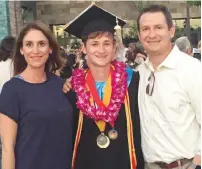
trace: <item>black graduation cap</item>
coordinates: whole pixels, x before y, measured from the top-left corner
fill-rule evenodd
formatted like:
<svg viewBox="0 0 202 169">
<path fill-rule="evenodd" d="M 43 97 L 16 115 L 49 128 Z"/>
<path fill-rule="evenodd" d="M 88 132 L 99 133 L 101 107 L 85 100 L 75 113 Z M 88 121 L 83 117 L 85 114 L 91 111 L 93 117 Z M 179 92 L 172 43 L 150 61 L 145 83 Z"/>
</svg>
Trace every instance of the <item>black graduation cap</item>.
<svg viewBox="0 0 202 169">
<path fill-rule="evenodd" d="M 110 33 L 114 34 L 115 30 L 114 28 L 117 24 L 122 27 L 127 23 L 123 20 L 114 15 L 92 3 L 89 7 L 88 7 L 82 12 L 73 20 L 65 25 L 63 30 L 77 37 L 83 39 L 81 38 L 86 37 L 91 33 L 99 31 L 103 31 L 112 32 Z"/>
</svg>

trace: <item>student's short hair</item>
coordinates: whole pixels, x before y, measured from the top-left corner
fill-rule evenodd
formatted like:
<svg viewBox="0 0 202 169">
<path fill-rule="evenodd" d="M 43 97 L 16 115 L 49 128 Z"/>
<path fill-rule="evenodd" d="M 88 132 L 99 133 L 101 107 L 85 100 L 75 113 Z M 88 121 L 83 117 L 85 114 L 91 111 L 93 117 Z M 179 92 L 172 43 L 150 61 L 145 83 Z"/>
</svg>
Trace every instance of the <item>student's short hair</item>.
<svg viewBox="0 0 202 169">
<path fill-rule="evenodd" d="M 107 36 L 112 38 L 114 41 L 115 43 L 115 39 L 114 36 L 111 32 L 97 31 L 98 32 L 94 32 L 85 37 L 82 37 L 82 41 L 84 44 L 85 46 L 88 39 L 93 39 L 98 38 L 103 36 Z"/>
</svg>

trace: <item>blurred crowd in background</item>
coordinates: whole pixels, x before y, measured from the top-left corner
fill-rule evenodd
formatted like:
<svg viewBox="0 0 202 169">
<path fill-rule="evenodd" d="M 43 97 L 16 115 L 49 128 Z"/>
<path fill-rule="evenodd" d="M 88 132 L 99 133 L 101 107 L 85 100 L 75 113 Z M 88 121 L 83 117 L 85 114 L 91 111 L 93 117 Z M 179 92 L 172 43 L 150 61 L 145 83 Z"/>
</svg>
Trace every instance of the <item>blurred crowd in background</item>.
<svg viewBox="0 0 202 169">
<path fill-rule="evenodd" d="M 75 45 L 73 46 L 69 49 L 65 48 L 62 46 L 60 47 L 61 59 L 63 63 L 63 65 L 60 70 L 57 71 L 56 74 L 64 79 L 71 77 L 72 73 L 73 70 L 77 68 L 87 68 L 87 63 L 85 59 L 85 55 L 82 51 L 82 46 L 80 43 L 79 45 Z M 6 36 L 1 42 L 0 47 L 0 72 L 5 72 L 0 74 L 0 89 L 5 81 L 9 80 L 12 75 L 12 68 L 11 64 L 13 51 L 13 48 L 15 44 L 15 37 L 10 36 Z M 147 53 L 139 42 L 130 42 L 128 43 L 124 43 L 122 47 L 119 47 L 119 53 L 120 51 L 125 54 L 121 57 L 118 57 L 118 53 L 117 56 L 117 60 L 123 61 L 130 67 L 135 70 L 139 64 L 143 63 L 146 59 L 147 57 Z M 198 42 L 197 48 L 193 48 L 189 40 L 186 36 L 178 38 L 178 39 L 174 42 L 182 52 L 184 52 L 193 57 L 201 61 L 201 41 Z"/>
</svg>

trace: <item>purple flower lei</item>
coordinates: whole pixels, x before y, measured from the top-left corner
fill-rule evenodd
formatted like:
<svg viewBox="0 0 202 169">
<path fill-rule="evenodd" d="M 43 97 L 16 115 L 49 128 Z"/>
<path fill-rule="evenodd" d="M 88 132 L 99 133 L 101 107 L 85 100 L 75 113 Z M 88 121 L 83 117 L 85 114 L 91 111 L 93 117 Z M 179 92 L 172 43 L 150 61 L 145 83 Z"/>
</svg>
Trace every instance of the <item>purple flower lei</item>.
<svg viewBox="0 0 202 169">
<path fill-rule="evenodd" d="M 112 64 L 114 66 L 114 70 L 111 76 L 112 93 L 109 105 L 106 107 L 99 107 L 91 106 L 90 101 L 91 95 L 89 91 L 87 91 L 86 82 L 85 78 L 86 76 L 87 71 L 85 71 L 82 69 L 74 69 L 72 77 L 71 84 L 77 95 L 77 107 L 86 115 L 91 118 L 95 120 L 103 120 L 103 121 L 111 123 L 111 122 L 115 122 L 117 117 L 118 117 L 120 108 L 121 108 L 121 104 L 124 103 L 125 96 L 127 89 L 127 78 L 126 67 L 125 63 L 116 61 L 112 62 Z"/>
</svg>

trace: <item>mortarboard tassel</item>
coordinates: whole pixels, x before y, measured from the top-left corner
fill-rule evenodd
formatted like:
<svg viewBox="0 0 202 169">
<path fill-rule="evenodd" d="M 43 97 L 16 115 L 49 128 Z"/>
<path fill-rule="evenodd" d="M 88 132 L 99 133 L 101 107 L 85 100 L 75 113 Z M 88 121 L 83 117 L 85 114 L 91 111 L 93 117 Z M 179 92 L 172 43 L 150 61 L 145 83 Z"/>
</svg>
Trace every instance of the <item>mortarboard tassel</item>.
<svg viewBox="0 0 202 169">
<path fill-rule="evenodd" d="M 116 18 L 116 24 L 118 24 L 114 27 L 115 31 L 116 39 L 118 44 L 121 45 L 122 45 L 122 39 L 121 26 L 119 25 L 117 17 Z"/>
<path fill-rule="evenodd" d="M 116 47 L 116 59 L 117 61 L 121 61 L 125 62 L 126 61 L 125 54 L 124 46 L 122 40 L 122 34 L 121 30 L 122 30 L 120 25 L 118 23 L 118 20 L 116 16 L 116 23 L 117 25 L 114 27 L 115 31 Z"/>
</svg>

